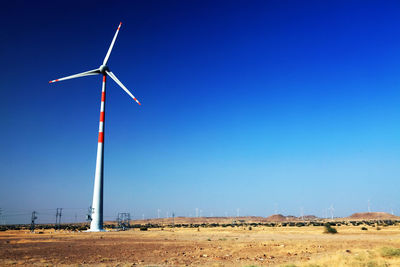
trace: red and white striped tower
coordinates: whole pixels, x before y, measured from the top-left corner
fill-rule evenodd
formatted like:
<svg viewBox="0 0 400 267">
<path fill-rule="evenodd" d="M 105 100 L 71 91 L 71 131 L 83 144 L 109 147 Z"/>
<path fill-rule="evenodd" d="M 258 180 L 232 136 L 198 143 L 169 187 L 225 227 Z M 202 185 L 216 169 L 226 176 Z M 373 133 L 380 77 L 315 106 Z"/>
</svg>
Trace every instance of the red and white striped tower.
<svg viewBox="0 0 400 267">
<path fill-rule="evenodd" d="M 103 75 L 102 90 L 101 99 L 100 116 L 99 127 L 98 144 L 97 153 L 96 166 L 94 186 L 92 208 L 92 219 L 90 229 L 90 231 L 103 231 L 103 188 L 104 180 L 103 176 L 104 170 L 104 140 L 105 118 L 105 109 L 106 79 L 106 75 Z"/>
</svg>

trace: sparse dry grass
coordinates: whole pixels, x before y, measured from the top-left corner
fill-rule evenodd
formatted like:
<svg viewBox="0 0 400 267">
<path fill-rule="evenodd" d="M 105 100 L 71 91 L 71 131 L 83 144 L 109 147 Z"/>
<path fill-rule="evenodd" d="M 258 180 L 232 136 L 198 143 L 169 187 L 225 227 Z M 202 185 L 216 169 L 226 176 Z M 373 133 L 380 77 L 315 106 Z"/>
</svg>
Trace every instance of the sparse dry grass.
<svg viewBox="0 0 400 267">
<path fill-rule="evenodd" d="M 400 250 L 399 248 L 387 247 L 383 247 L 380 252 L 381 252 L 381 256 L 386 257 L 391 257 L 389 258 L 396 257 L 400 257 Z"/>
<path fill-rule="evenodd" d="M 171 229 L 150 229 L 146 231 L 136 231 L 96 233 L 77 233 L 59 232 L 55 233 L 47 230 L 42 234 L 31 234 L 26 231 L 12 231 L 0 232 L 0 265 L 91 265 L 114 266 L 118 264 L 122 266 L 135 264 L 140 265 L 191 266 L 296 266 L 300 267 L 333 266 L 400 266 L 400 226 L 383 227 L 380 231 L 362 231 L 360 227 L 346 226 L 337 226 L 338 234 L 332 235 L 324 234 L 324 227 L 311 227 L 252 227 L 252 231 L 245 227 L 234 227 L 200 228 L 200 230 L 191 228 Z"/>
<path fill-rule="evenodd" d="M 323 267 L 334 266 L 341 267 L 345 266 L 364 267 L 373 267 L 400 266 L 400 259 L 392 258 L 388 258 L 380 256 L 379 251 L 375 250 L 357 250 L 352 254 L 338 253 L 322 258 L 314 260 L 311 260 L 307 263 L 294 264 L 294 266 L 303 267 L 314 267 L 318 266 Z"/>
</svg>

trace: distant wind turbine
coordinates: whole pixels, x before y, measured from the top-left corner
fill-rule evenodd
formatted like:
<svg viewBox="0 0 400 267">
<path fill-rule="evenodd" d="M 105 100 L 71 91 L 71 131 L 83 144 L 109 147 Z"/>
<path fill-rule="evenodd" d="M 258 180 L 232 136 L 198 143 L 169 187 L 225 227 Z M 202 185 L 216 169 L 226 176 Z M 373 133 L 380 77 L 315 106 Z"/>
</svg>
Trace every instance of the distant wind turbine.
<svg viewBox="0 0 400 267">
<path fill-rule="evenodd" d="M 334 208 L 332 204 L 329 209 L 331 214 L 331 219 L 333 219 L 334 215 Z"/>
<path fill-rule="evenodd" d="M 132 98 L 140 105 L 140 103 L 133 95 L 117 78 L 110 70 L 107 64 L 108 61 L 122 23 L 120 23 L 114 36 L 110 46 L 102 64 L 99 68 L 92 70 L 69 76 L 50 81 L 50 83 L 87 76 L 96 75 L 103 75 L 101 102 L 99 130 L 97 154 L 94 188 L 92 207 L 92 218 L 89 232 L 94 232 L 103 231 L 103 187 L 104 181 L 103 172 L 104 150 L 105 107 L 106 85 L 106 77 L 107 75 L 113 80 Z"/>
<path fill-rule="evenodd" d="M 276 202 L 274 205 L 274 214 L 278 214 L 278 205 Z"/>
</svg>

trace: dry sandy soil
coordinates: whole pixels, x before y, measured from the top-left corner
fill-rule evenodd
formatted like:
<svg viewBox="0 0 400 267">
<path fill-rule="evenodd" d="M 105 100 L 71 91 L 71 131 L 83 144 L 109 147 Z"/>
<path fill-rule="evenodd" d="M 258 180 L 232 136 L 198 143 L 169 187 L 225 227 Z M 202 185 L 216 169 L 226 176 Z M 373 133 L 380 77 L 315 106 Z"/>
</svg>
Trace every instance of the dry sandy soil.
<svg viewBox="0 0 400 267">
<path fill-rule="evenodd" d="M 400 226 L 392 226 L 382 227 L 379 231 L 374 227 L 368 227 L 368 231 L 362 230 L 360 226 L 337 226 L 338 234 L 323 234 L 323 227 L 310 226 L 308 227 L 252 227 L 252 231 L 244 227 L 173 229 L 150 229 L 146 231 L 131 230 L 122 232 L 82 233 L 55 232 L 47 230 L 40 234 L 32 234 L 27 231 L 10 231 L 0 232 L 0 265 L 38 265 L 42 266 L 51 265 L 75 265 L 130 266 L 134 265 L 155 266 L 163 265 L 168 266 L 275 266 L 400 266 Z M 393 248 L 386 254 L 384 247 Z"/>
<path fill-rule="evenodd" d="M 281 214 L 275 214 L 268 217 L 253 216 L 237 217 L 177 217 L 173 219 L 176 224 L 200 224 L 204 223 L 209 224 L 213 223 L 226 224 L 230 224 L 235 221 L 238 222 L 243 221 L 247 223 L 287 222 L 293 222 L 300 221 L 298 222 L 311 221 L 324 221 L 324 219 L 320 219 L 315 216 L 311 215 L 307 215 L 302 217 L 289 216 L 285 216 Z M 357 221 L 364 220 L 368 221 L 373 220 L 400 220 L 400 217 L 388 213 L 382 212 L 361 212 L 359 213 L 355 213 L 348 217 L 344 218 L 336 218 L 332 220 L 335 221 Z M 161 224 L 159 225 L 168 224 L 172 224 L 173 220 L 170 216 L 170 218 L 150 219 L 141 220 L 137 220 L 131 221 L 131 224 Z M 332 221 L 331 219 L 325 219 L 325 221 Z M 108 222 L 111 223 L 116 223 L 114 222 Z"/>
</svg>

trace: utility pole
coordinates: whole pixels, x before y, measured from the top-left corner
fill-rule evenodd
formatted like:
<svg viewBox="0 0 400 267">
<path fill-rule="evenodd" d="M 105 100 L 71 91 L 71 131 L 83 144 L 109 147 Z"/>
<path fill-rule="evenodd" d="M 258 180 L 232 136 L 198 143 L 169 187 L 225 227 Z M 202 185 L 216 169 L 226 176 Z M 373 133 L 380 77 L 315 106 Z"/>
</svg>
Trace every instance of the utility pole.
<svg viewBox="0 0 400 267">
<path fill-rule="evenodd" d="M 197 208 L 195 209 L 196 215 L 196 217 L 199 217 L 198 211 L 200 210 Z"/>
<path fill-rule="evenodd" d="M 118 225 L 118 228 L 124 230 L 124 231 L 128 228 L 130 228 L 130 222 L 131 216 L 130 218 L 130 213 L 118 213 L 117 221 Z"/>
<path fill-rule="evenodd" d="M 33 210 L 31 220 L 31 224 L 30 229 L 32 233 L 34 232 L 35 228 L 35 221 L 37 218 L 37 213 L 38 212 L 34 211 Z"/>
<path fill-rule="evenodd" d="M 157 210 L 157 214 L 159 220 L 160 218 L 160 211 L 162 210 L 158 209 Z"/>
<path fill-rule="evenodd" d="M 175 214 L 173 211 L 172 215 L 173 219 L 173 228 L 175 228 Z"/>
<path fill-rule="evenodd" d="M 300 209 L 302 221 L 304 221 L 304 209 L 302 206 Z"/>
<path fill-rule="evenodd" d="M 57 208 L 56 213 L 56 217 L 55 230 L 58 230 L 56 229 L 60 230 L 61 228 L 61 220 L 62 212 L 62 208 Z"/>
<path fill-rule="evenodd" d="M 56 211 L 56 216 L 55 227 L 54 227 L 56 231 L 58 228 L 58 220 L 59 212 L 59 208 L 57 208 Z"/>
<path fill-rule="evenodd" d="M 59 224 L 59 229 L 61 229 L 61 220 L 62 212 L 62 208 L 60 208 L 59 215 L 59 222 L 58 220 Z"/>
<path fill-rule="evenodd" d="M 92 216 L 93 212 L 92 206 L 89 206 L 86 219 L 88 222 L 90 224 L 92 220 Z"/>
<path fill-rule="evenodd" d="M 0 210 L 0 220 L 1 220 L 3 225 L 4 225 L 6 224 L 5 220 L 6 222 L 6 217 L 7 216 L 3 215 L 3 211 L 1 207 Z"/>
</svg>

